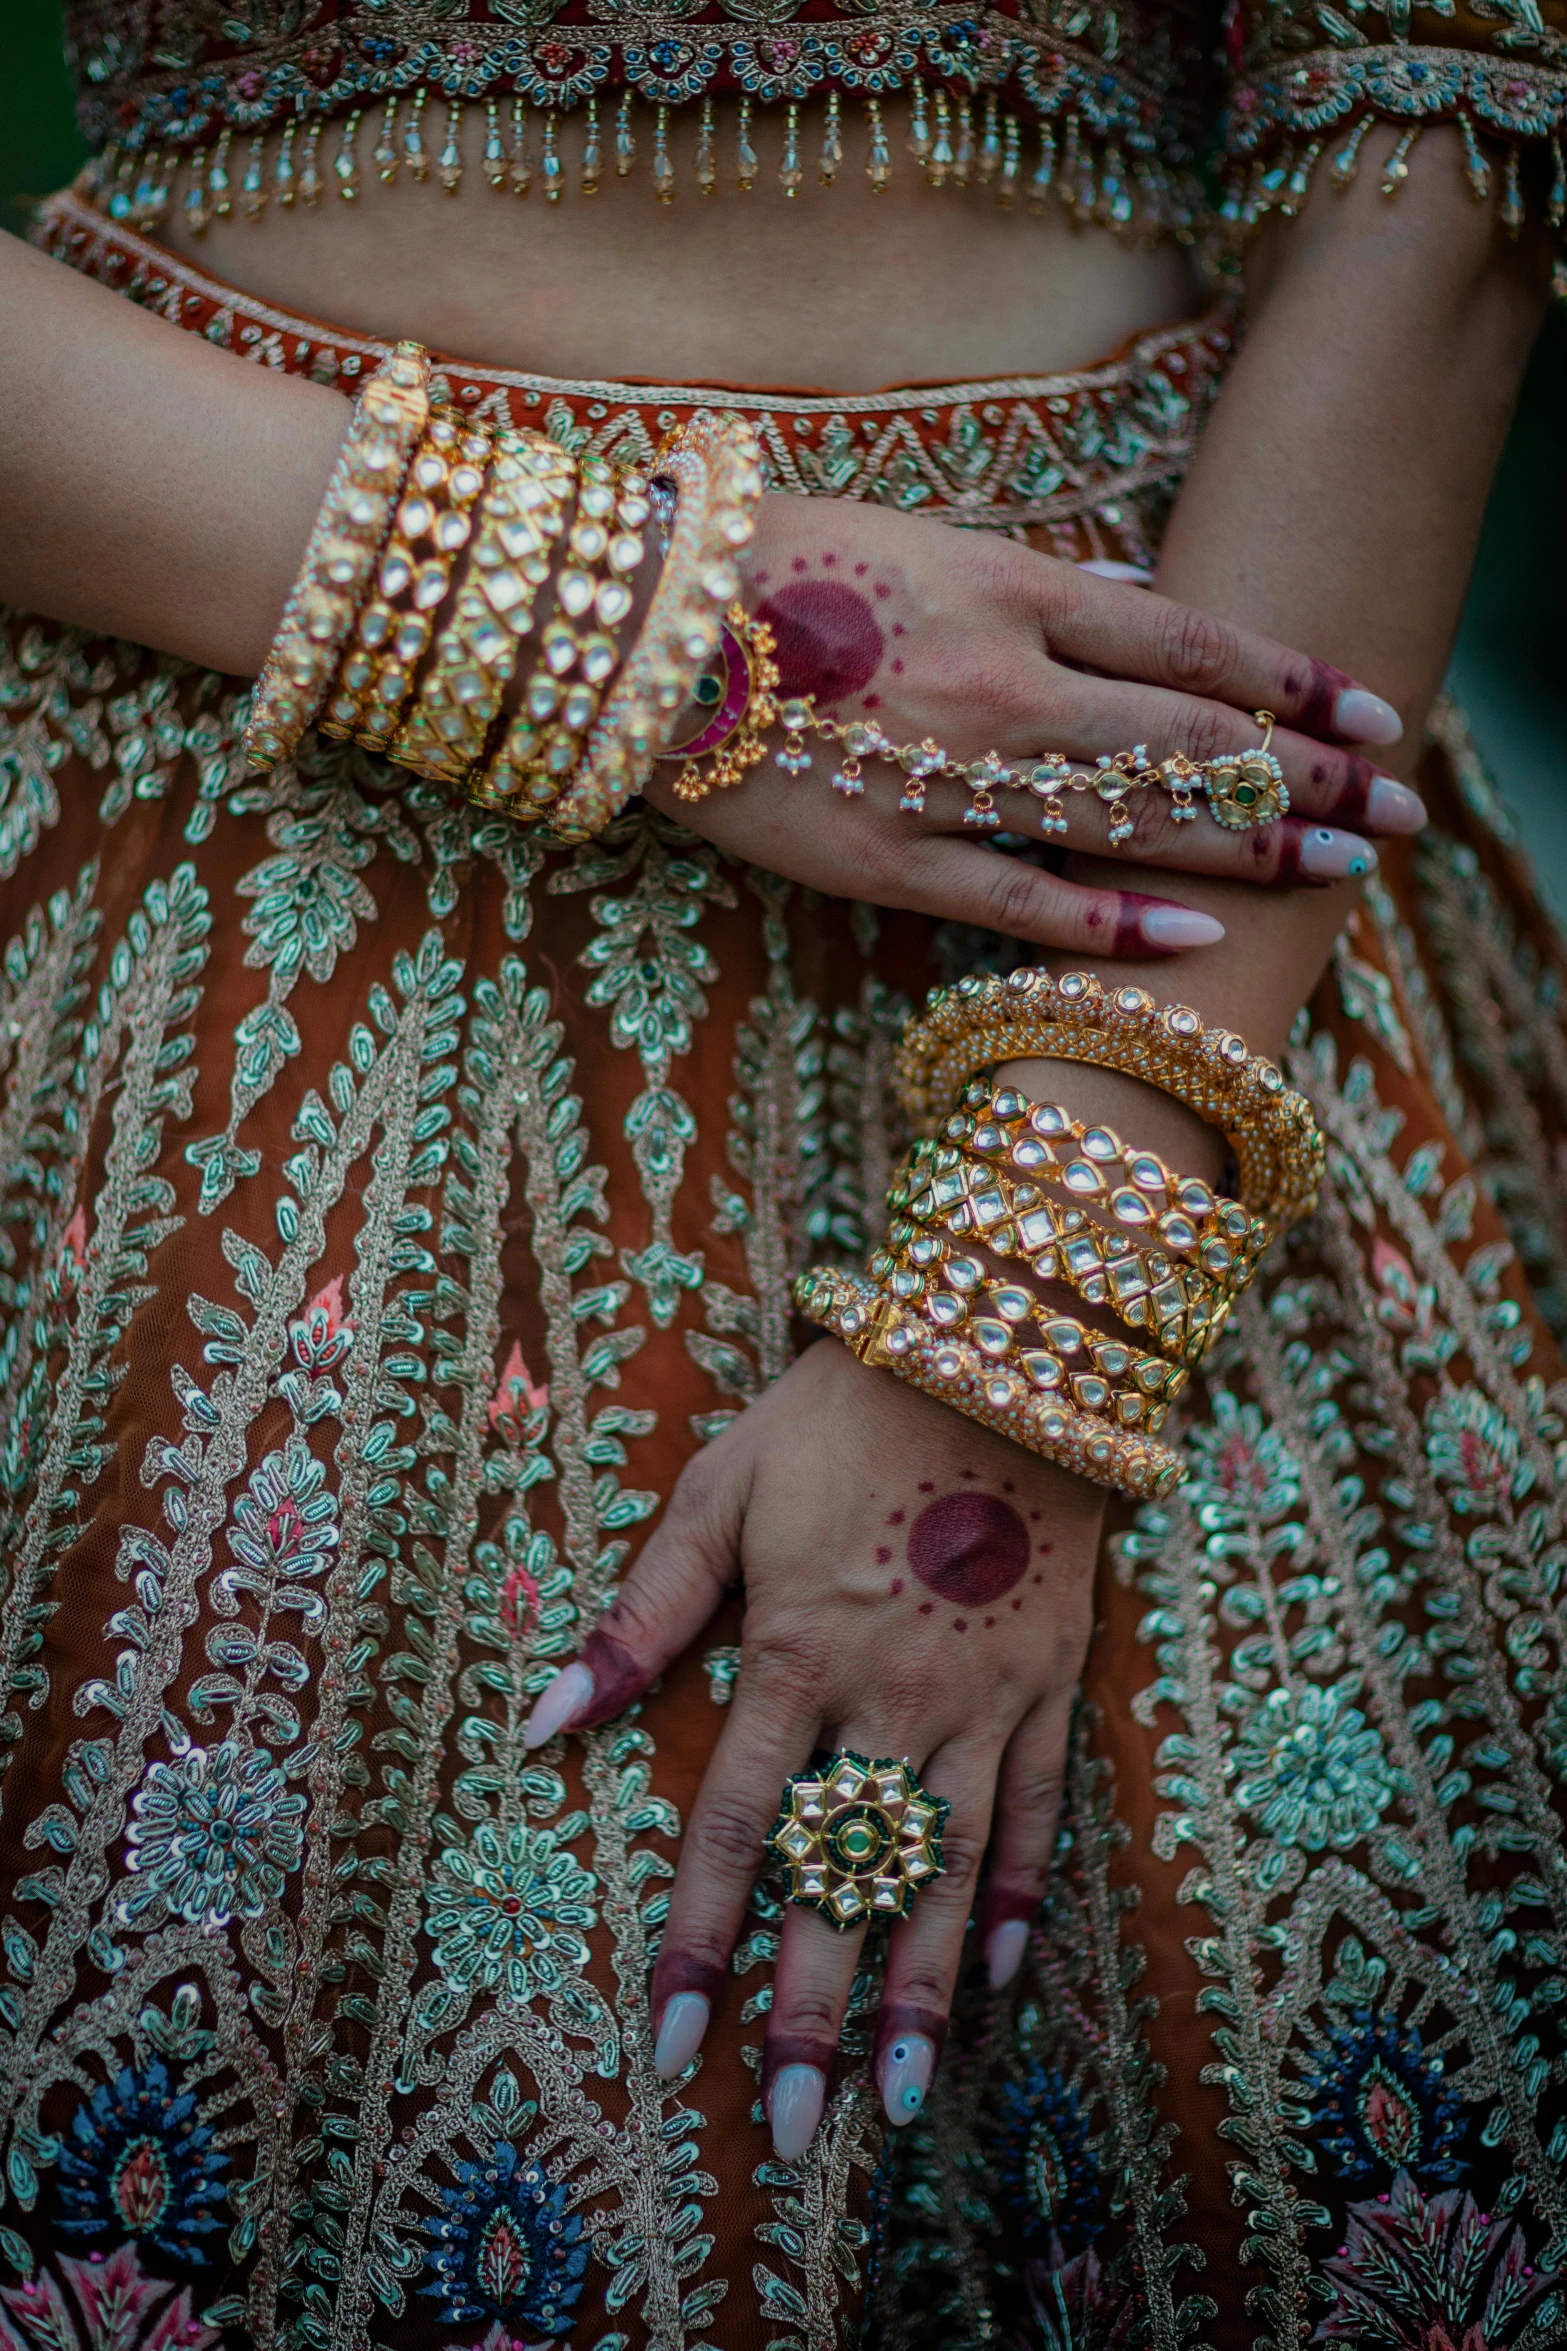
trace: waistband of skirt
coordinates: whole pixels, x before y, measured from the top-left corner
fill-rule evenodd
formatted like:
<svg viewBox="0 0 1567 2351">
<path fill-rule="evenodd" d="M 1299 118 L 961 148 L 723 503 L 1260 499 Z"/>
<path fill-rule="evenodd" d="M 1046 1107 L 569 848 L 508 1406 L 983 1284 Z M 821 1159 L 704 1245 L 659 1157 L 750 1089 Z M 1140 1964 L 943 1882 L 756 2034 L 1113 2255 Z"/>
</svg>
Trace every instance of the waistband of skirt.
<svg viewBox="0 0 1567 2351">
<path fill-rule="evenodd" d="M 854 394 L 714 385 L 560 379 L 435 355 L 437 380 L 464 412 L 487 421 L 539 427 L 572 449 L 645 464 L 665 434 L 694 412 L 715 407 L 744 413 L 759 431 L 771 487 L 797 494 L 871 500 L 953 523 L 1029 535 L 1063 554 L 1147 564 L 1236 340 L 1233 307 L 1223 303 L 1195 319 L 1138 336 L 1097 366 L 1056 374 L 898 387 Z M 246 294 L 65 192 L 38 208 L 31 238 L 43 252 L 236 355 L 349 392 L 387 353 L 386 341 L 312 320 Z"/>
</svg>

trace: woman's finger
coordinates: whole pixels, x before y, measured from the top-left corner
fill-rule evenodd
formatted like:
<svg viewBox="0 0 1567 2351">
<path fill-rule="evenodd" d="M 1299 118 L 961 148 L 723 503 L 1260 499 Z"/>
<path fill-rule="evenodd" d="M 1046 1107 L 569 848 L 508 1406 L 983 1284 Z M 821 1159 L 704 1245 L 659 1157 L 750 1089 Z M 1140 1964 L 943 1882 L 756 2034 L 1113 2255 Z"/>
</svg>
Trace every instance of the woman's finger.
<svg viewBox="0 0 1567 2351">
<path fill-rule="evenodd" d="M 860 887 L 877 903 L 894 904 L 1066 952 L 1135 959 L 1176 954 L 1186 949 L 1214 944 L 1224 935 L 1221 923 L 1173 900 L 1130 889 L 1108 889 L 1069 881 L 1021 858 L 999 854 L 993 849 L 913 831 L 897 846 L 896 870 L 869 874 Z"/>
<path fill-rule="evenodd" d="M 1395 708 L 1341 671 L 1299 654 L 1273 640 L 1130 583 L 1102 580 L 1085 589 L 1076 566 L 1063 577 L 1049 564 L 1041 569 L 1040 618 L 1049 652 L 1119 677 L 1134 678 L 1247 710 L 1268 707 L 1282 721 L 1322 739 L 1387 746 L 1401 739 L 1402 723 Z"/>
<path fill-rule="evenodd" d="M 783 1643 L 747 1653 L 726 1722 L 686 1825 L 651 1991 L 656 2071 L 674 2079 L 695 2056 L 724 1977 L 751 1892 L 764 1866 L 766 1835 L 777 1817 L 784 1782 L 808 1763 L 820 1724 L 817 1698 L 826 1664 L 820 1658 L 806 1671 L 802 1656 Z"/>
<path fill-rule="evenodd" d="M 1273 707 L 1265 702 L 1237 709 L 1217 700 L 1097 677 L 1054 674 L 1047 683 L 1052 726 L 1068 745 L 1082 744 L 1095 755 L 1144 744 L 1155 764 L 1180 751 L 1197 763 L 1260 748 L 1261 734 L 1251 709 Z M 1325 745 L 1281 723 L 1269 747 L 1279 761 L 1295 813 L 1347 827 L 1395 837 L 1422 830 L 1428 815 L 1418 795 L 1355 752 Z M 1163 793 L 1151 792 L 1133 797 L 1163 799 Z"/>
<path fill-rule="evenodd" d="M 540 1695 L 523 1729 L 524 1745 L 533 1749 L 564 1729 L 590 1729 L 624 1711 L 694 1639 L 708 1621 L 738 1570 L 737 1552 L 748 1478 L 742 1449 L 719 1441 L 693 1460 L 675 1484 L 663 1518 L 626 1577 L 614 1604 L 587 1639 L 580 1657 L 564 1668 Z"/>
<path fill-rule="evenodd" d="M 762 2098 L 779 2158 L 796 2162 L 804 2153 L 821 2117 L 830 2073 L 864 1939 L 864 1929 L 840 1931 L 815 1912 L 791 1904 L 782 1930 L 763 2051 Z"/>
<path fill-rule="evenodd" d="M 1064 1779 L 1073 1697 L 1071 1684 L 1039 1701 L 1013 1733 L 1002 1761 L 996 1794 L 995 1818 L 987 1878 L 978 1908 L 979 1933 L 992 1989 L 1002 1989 L 1015 1978 L 1026 1952 L 1030 1927 L 1040 1908 L 1053 1856 Z"/>
<path fill-rule="evenodd" d="M 998 1759 L 994 1741 L 967 1738 L 950 1742 L 931 1757 L 921 1776 L 931 1795 L 945 1798 L 950 1807 L 942 1835 L 944 1873 L 921 1888 L 910 1916 L 892 1929 L 872 2065 L 888 2118 L 896 2127 L 912 2122 L 929 2090 L 946 2032 L 994 1800 Z"/>
</svg>

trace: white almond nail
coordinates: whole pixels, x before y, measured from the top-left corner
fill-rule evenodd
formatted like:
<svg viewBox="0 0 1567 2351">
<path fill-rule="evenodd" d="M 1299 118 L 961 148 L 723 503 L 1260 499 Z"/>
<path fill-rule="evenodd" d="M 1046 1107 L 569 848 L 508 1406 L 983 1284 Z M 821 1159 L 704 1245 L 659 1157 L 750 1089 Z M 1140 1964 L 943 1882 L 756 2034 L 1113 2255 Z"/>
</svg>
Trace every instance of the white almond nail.
<svg viewBox="0 0 1567 2351">
<path fill-rule="evenodd" d="M 783 2067 L 773 2081 L 768 2110 L 775 2152 L 782 2161 L 796 2162 L 805 2154 L 817 2129 L 825 2101 L 826 2077 L 819 2069 L 802 2063 Z"/>
<path fill-rule="evenodd" d="M 523 1744 L 530 1750 L 539 1747 L 583 1712 L 591 1701 L 595 1687 L 593 1674 L 579 1660 L 565 1667 L 540 1696 L 523 1728 Z"/>
<path fill-rule="evenodd" d="M 1215 944 L 1224 937 L 1224 926 L 1212 917 L 1192 909 L 1170 905 L 1160 905 L 1146 910 L 1140 919 L 1139 927 L 1143 938 L 1150 944 L 1173 948 L 1190 948 Z"/>
<path fill-rule="evenodd" d="M 1403 732 L 1402 720 L 1392 705 L 1369 691 L 1356 687 L 1341 692 L 1335 700 L 1333 717 L 1336 731 L 1347 740 L 1379 746 L 1387 746 L 1400 740 Z"/>
<path fill-rule="evenodd" d="M 1026 1920 L 1006 1920 L 994 1930 L 987 1943 L 986 1952 L 990 1988 L 995 1991 L 1005 1988 L 1017 1974 L 1027 1949 L 1029 1930 Z"/>
<path fill-rule="evenodd" d="M 1373 777 L 1367 794 L 1366 821 L 1380 832 L 1396 835 L 1412 835 L 1424 829 L 1428 819 L 1426 805 L 1417 793 L 1393 778 L 1378 775 Z"/>
<path fill-rule="evenodd" d="M 698 2051 L 710 2020 L 711 2006 L 707 1997 L 696 1993 L 683 1993 L 672 1996 L 664 2008 L 654 2051 L 654 2070 L 662 2080 L 673 2080 L 683 2073 Z"/>
</svg>

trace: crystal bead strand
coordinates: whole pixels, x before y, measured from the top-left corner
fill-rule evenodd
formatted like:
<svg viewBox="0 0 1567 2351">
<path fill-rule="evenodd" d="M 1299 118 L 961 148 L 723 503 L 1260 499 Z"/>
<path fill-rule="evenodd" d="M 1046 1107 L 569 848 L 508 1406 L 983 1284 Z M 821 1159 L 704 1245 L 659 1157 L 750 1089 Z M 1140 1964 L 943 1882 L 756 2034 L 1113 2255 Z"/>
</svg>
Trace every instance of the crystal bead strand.
<svg viewBox="0 0 1567 2351">
<path fill-rule="evenodd" d="M 874 193 L 879 194 L 884 191 L 891 176 L 891 157 L 879 100 L 873 96 L 866 101 L 870 135 L 868 157 L 866 169 Z"/>
<path fill-rule="evenodd" d="M 387 98 L 383 111 L 379 135 L 372 156 L 379 178 L 386 184 L 394 183 L 401 159 L 394 139 L 400 98 L 394 94 Z"/>
<path fill-rule="evenodd" d="M 758 158 L 751 140 L 752 100 L 748 93 L 740 100 L 737 136 L 737 183 L 742 192 L 750 192 L 754 186 L 758 168 Z"/>
<path fill-rule="evenodd" d="M 1029 211 L 1036 215 L 1043 215 L 1054 179 L 1056 158 L 1056 142 L 1053 124 L 1046 122 L 1041 125 L 1039 159 L 1029 187 Z"/>
<path fill-rule="evenodd" d="M 339 197 L 345 201 L 354 201 L 359 194 L 358 158 L 355 144 L 362 113 L 356 109 L 347 119 L 333 162 L 332 169 Z"/>
<path fill-rule="evenodd" d="M 525 197 L 530 190 L 532 175 L 527 153 L 527 125 L 526 102 L 520 94 L 512 99 L 512 140 L 510 164 L 511 191 L 518 197 Z"/>
<path fill-rule="evenodd" d="M 932 187 L 940 187 L 945 183 L 954 159 L 951 138 L 950 101 L 944 88 L 938 87 L 935 93 L 935 129 L 927 166 L 927 180 Z"/>
<path fill-rule="evenodd" d="M 799 158 L 799 105 L 791 102 L 787 109 L 785 142 L 779 176 L 786 198 L 793 199 L 797 196 L 804 177 Z"/>
<path fill-rule="evenodd" d="M 833 185 L 843 160 L 843 153 L 840 122 L 840 103 L 839 94 L 835 87 L 829 94 L 827 101 L 818 178 L 823 187 Z"/>
<path fill-rule="evenodd" d="M 429 173 L 429 160 L 424 147 L 422 131 L 422 119 L 428 96 L 428 89 L 421 86 L 415 95 L 412 109 L 403 131 L 403 157 L 413 178 L 419 182 L 425 181 Z"/>
<path fill-rule="evenodd" d="M 492 93 L 485 99 L 486 117 L 486 131 L 484 151 L 484 171 L 489 186 L 498 192 L 503 191 L 506 183 L 506 159 L 500 126 L 498 101 Z"/>
<path fill-rule="evenodd" d="M 296 193 L 296 178 L 294 161 L 295 121 L 289 120 L 284 129 L 274 170 L 273 183 L 273 194 L 278 205 L 286 209 L 292 207 Z"/>
<path fill-rule="evenodd" d="M 616 118 L 615 149 L 617 177 L 624 179 L 630 175 L 634 166 L 636 154 L 636 143 L 631 127 L 632 94 L 628 88 L 623 94 Z"/>
<path fill-rule="evenodd" d="M 974 157 L 974 128 L 970 101 L 966 98 L 956 103 L 957 130 L 951 175 L 953 184 L 965 188 L 969 183 Z"/>
<path fill-rule="evenodd" d="M 564 166 L 557 147 L 558 117 L 553 109 L 546 112 L 539 170 L 541 189 L 546 200 L 552 204 L 560 201 L 564 192 Z"/>
<path fill-rule="evenodd" d="M 188 231 L 198 237 L 204 235 L 212 217 L 208 198 L 206 149 L 198 149 L 192 158 L 190 168 L 190 181 L 181 206 L 183 220 Z"/>
<path fill-rule="evenodd" d="M 584 129 L 584 139 L 579 176 L 580 193 L 584 196 L 593 196 L 599 191 L 602 156 L 597 101 L 596 97 L 590 97 L 587 102 Z"/>
<path fill-rule="evenodd" d="M 910 125 L 906 144 L 909 152 L 920 165 L 928 163 L 931 151 L 927 93 L 924 82 L 916 74 L 912 84 Z"/>
<path fill-rule="evenodd" d="M 241 185 L 241 201 L 243 210 L 252 221 L 258 221 L 266 207 L 267 193 L 265 185 L 264 136 L 256 135 L 250 140 L 245 171 Z"/>
<path fill-rule="evenodd" d="M 986 99 L 983 133 L 980 144 L 977 174 L 978 184 L 983 187 L 989 186 L 995 178 L 1001 166 L 1002 150 L 998 102 L 993 92 Z"/>
<path fill-rule="evenodd" d="M 668 106 L 661 103 L 657 109 L 655 119 L 653 174 L 655 190 L 660 202 L 667 204 L 674 201 L 676 192 L 675 175 L 668 147 Z"/>
<path fill-rule="evenodd" d="M 230 129 L 225 127 L 219 136 L 207 174 L 207 186 L 211 218 L 228 218 L 232 209 L 231 183 L 227 167 L 232 138 Z"/>
<path fill-rule="evenodd" d="M 323 128 L 322 119 L 318 116 L 312 120 L 307 130 L 301 162 L 299 178 L 299 195 L 304 204 L 312 206 L 317 204 L 323 190 L 318 164 L 318 150 Z"/>
<path fill-rule="evenodd" d="M 695 174 L 702 194 L 711 197 L 717 194 L 718 171 L 715 147 L 715 127 L 713 101 L 709 95 L 703 101 L 699 123 L 695 154 Z"/>
<path fill-rule="evenodd" d="M 1015 205 L 1016 188 L 1020 167 L 1020 127 L 1017 117 L 1010 114 L 1005 118 L 1004 138 L 999 180 L 996 192 L 996 202 L 1003 208 L 1010 209 Z"/>
<path fill-rule="evenodd" d="M 460 188 L 464 169 L 461 150 L 461 132 L 464 110 L 462 100 L 448 97 L 446 133 L 437 167 L 442 183 L 448 195 L 456 195 Z"/>
</svg>

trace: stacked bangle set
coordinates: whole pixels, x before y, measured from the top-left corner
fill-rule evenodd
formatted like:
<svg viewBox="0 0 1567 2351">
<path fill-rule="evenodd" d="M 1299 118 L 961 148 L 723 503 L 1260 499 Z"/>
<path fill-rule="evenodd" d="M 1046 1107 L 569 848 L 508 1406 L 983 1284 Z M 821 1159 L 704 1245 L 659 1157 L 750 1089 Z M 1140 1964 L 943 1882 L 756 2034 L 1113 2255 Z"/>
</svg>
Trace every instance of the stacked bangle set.
<svg viewBox="0 0 1567 2351">
<path fill-rule="evenodd" d="M 641 630 L 628 652 L 619 643 L 647 554 L 652 482 L 643 472 L 572 454 L 540 433 L 463 420 L 432 400 L 429 361 L 418 345 L 399 344 L 362 392 L 281 624 L 256 688 L 243 748 L 252 770 L 276 766 L 313 723 L 525 823 L 546 821 L 559 839 L 582 840 L 600 831 L 645 784 L 682 707 L 721 670 L 720 708 L 674 757 L 714 756 L 715 781 L 732 782 L 752 755 L 746 722 L 770 724 L 771 645 L 739 607 L 736 556 L 750 538 L 763 485 L 756 437 L 741 418 L 700 415 L 658 457 L 674 503 L 664 559 Z"/>
<path fill-rule="evenodd" d="M 1207 1028 L 1189 1007 L 1157 1003 L 1137 987 L 1106 990 L 1092 975 L 1028 969 L 939 989 L 902 1039 L 897 1072 L 903 1106 L 928 1128 L 907 1155 L 889 1190 L 890 1229 L 863 1274 L 817 1267 L 800 1278 L 795 1295 L 803 1315 L 840 1336 L 856 1353 L 1080 1476 L 1139 1496 L 1164 1494 L 1185 1475 L 1178 1453 L 1157 1438 L 1169 1408 L 1216 1340 L 1268 1244 L 1313 1207 L 1324 1164 L 1324 1142 L 1307 1100 L 1229 1030 Z M 1238 1169 L 1237 1198 L 1226 1198 L 1100 1126 L 992 1081 L 995 1062 L 1041 1058 L 1112 1068 L 1158 1086 L 1224 1132 Z M 1120 1322 L 1129 1338 L 1110 1337 L 1063 1313 L 1004 1269 L 1016 1259 L 1038 1285 L 1061 1285 Z"/>
</svg>

